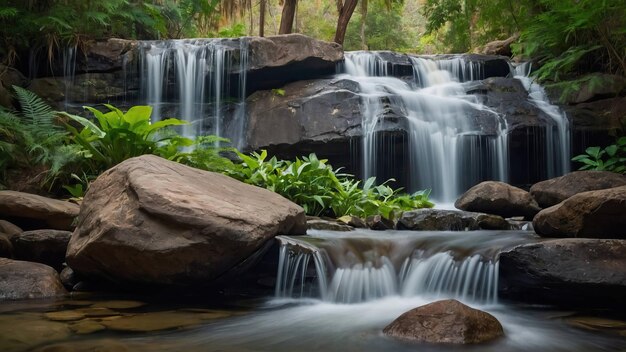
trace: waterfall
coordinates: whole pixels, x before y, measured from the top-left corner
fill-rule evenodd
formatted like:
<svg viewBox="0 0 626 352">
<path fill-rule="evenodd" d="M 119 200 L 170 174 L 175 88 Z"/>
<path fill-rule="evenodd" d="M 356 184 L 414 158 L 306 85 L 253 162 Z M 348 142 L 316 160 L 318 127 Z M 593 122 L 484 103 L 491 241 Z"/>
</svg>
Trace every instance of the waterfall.
<svg viewBox="0 0 626 352">
<path fill-rule="evenodd" d="M 401 107 L 408 121 L 410 191 L 431 187 L 433 199 L 444 202 L 452 202 L 469 187 L 485 179 L 508 180 L 508 162 L 506 124 L 503 117 L 483 105 L 476 96 L 467 94 L 463 83 L 483 78 L 483 69 L 480 63 L 467 61 L 459 57 L 436 60 L 429 58 L 409 57 L 413 68 L 413 80 L 409 81 L 389 76 L 387 62 L 376 52 L 352 52 L 345 55 L 345 70 L 348 78 L 357 82 L 360 88 L 363 140 L 362 155 L 363 179 L 376 175 L 378 159 L 382 157 L 377 151 L 377 138 L 378 126 L 385 111 L 386 101 L 392 101 Z M 478 112 L 488 116 L 497 131 L 497 135 L 484 135 L 477 124 L 470 121 L 470 114 Z"/>
<path fill-rule="evenodd" d="M 247 42 L 242 40 L 236 45 L 224 40 L 214 39 L 198 39 L 192 40 L 148 41 L 141 42 L 141 65 L 142 97 L 145 102 L 153 106 L 153 120 L 159 120 L 165 117 L 177 117 L 189 123 L 183 127 L 182 134 L 187 137 L 194 138 L 199 135 L 211 134 L 232 139 L 234 145 L 240 144 L 242 136 L 246 90 L 247 50 Z M 237 101 L 236 114 L 225 114 L 233 100 Z M 231 85 L 239 87 L 237 95 L 232 98 Z M 239 82 L 233 81 L 232 76 L 236 68 L 238 69 Z M 172 102 L 176 98 L 177 106 L 165 102 Z M 238 63 L 238 67 L 233 67 L 233 62 Z M 226 126 L 231 126 L 227 131 Z"/>
<path fill-rule="evenodd" d="M 301 238 L 282 236 L 277 237 L 281 243 L 275 293 L 277 297 L 318 298 L 324 301 L 339 303 L 357 303 L 390 296 L 414 297 L 419 296 L 452 297 L 467 301 L 492 304 L 498 301 L 498 260 L 501 249 L 529 239 L 521 237 L 503 240 L 492 235 L 478 234 L 479 240 L 468 234 L 452 234 L 436 235 L 430 234 L 388 235 L 372 234 L 361 237 L 350 235 L 338 235 L 323 231 L 313 231 L 312 235 Z M 478 243 L 485 248 L 472 247 Z"/>
<path fill-rule="evenodd" d="M 570 138 L 569 121 L 563 111 L 558 107 L 550 103 L 544 88 L 534 81 L 530 76 L 532 66 L 530 62 L 525 62 L 515 67 L 513 72 L 516 79 L 520 80 L 528 92 L 531 102 L 547 115 L 552 121 L 552 126 L 547 128 L 546 135 L 546 178 L 552 178 L 562 175 L 570 171 L 570 161 L 571 157 Z"/>
</svg>

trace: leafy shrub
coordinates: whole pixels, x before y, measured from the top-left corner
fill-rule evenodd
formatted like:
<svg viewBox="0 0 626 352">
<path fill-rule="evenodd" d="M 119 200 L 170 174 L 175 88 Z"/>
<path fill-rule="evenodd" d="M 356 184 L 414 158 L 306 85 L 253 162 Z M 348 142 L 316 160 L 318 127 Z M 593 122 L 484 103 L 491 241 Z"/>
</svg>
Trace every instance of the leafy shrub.
<svg viewBox="0 0 626 352">
<path fill-rule="evenodd" d="M 148 106 L 135 106 L 124 112 L 109 104 L 104 105 L 110 110 L 106 114 L 92 107 L 83 107 L 93 113 L 96 120 L 95 122 L 79 116 L 66 113 L 60 113 L 83 126 L 80 131 L 67 122 L 66 127 L 73 135 L 76 142 L 85 149 L 85 157 L 92 161 L 92 171 L 96 172 L 103 171 L 129 158 L 146 154 L 159 154 L 155 151 L 163 150 L 160 144 L 167 145 L 168 142 L 176 137 L 170 133 L 160 134 L 163 129 L 172 126 L 182 125 L 186 122 L 176 119 L 167 119 L 151 123 L 152 108 Z"/>
<path fill-rule="evenodd" d="M 38 172 L 34 175 L 30 174 L 40 186 L 50 190 L 58 182 L 64 182 L 76 167 L 82 156 L 79 149 L 75 146 L 66 144 L 69 137 L 63 126 L 57 123 L 57 113 L 34 93 L 14 85 L 15 94 L 20 107 L 20 110 L 10 110 L 0 107 L 0 183 L 6 184 L 10 172 L 33 171 Z"/>
<path fill-rule="evenodd" d="M 361 217 L 377 214 L 389 219 L 396 219 L 403 211 L 417 208 L 432 207 L 432 203 L 428 201 L 429 191 L 417 192 L 411 195 L 400 194 L 400 189 L 395 190 L 388 186 L 389 181 L 375 187 L 375 178 L 370 178 L 361 186 L 361 181 L 354 179 L 352 175 L 340 173 L 329 165 L 326 160 L 321 160 L 314 154 L 291 161 L 278 160 L 275 156 L 267 160 L 267 151 L 247 155 L 238 153 L 243 163 L 226 172 L 233 177 L 250 184 L 256 185 L 278 193 L 303 207 L 307 214 L 318 216 L 322 215 L 338 217 L 345 215 L 353 215 Z"/>
<path fill-rule="evenodd" d="M 84 107 L 94 115 L 95 121 L 63 112 L 61 114 L 76 122 L 83 127 L 80 131 L 70 123 L 66 123 L 66 127 L 74 137 L 74 141 L 84 149 L 84 156 L 90 163 L 90 170 L 91 174 L 97 174 L 129 158 L 146 154 L 154 154 L 167 159 L 205 170 L 216 171 L 222 171 L 232 166 L 232 162 L 220 155 L 221 152 L 231 151 L 235 149 L 220 146 L 227 143 L 227 139 L 214 136 L 200 136 L 195 139 L 185 138 L 171 128 L 186 124 L 186 122 L 175 118 L 170 118 L 155 122 L 151 122 L 152 107 L 148 106 L 135 106 L 124 112 L 109 104 L 104 104 L 110 112 L 104 113 L 92 107 Z"/>
<path fill-rule="evenodd" d="M 574 157 L 571 161 L 576 161 L 584 164 L 579 170 L 588 170 L 609 171 L 626 174 L 626 137 L 617 138 L 616 144 L 610 145 L 603 149 L 597 146 L 587 148 L 586 153 Z"/>
</svg>

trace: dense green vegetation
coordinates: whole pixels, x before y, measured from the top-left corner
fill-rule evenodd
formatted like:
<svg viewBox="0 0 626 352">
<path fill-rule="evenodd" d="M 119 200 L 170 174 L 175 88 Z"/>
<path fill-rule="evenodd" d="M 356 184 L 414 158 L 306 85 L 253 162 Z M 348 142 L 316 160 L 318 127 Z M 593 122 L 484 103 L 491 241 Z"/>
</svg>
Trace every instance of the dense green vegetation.
<svg viewBox="0 0 626 352">
<path fill-rule="evenodd" d="M 63 112 L 55 112 L 34 94 L 16 86 L 15 92 L 21 108 L 18 112 L 0 109 L 0 188 L 14 185 L 14 180 L 22 178 L 28 172 L 39 172 L 30 190 L 60 194 L 66 192 L 75 197 L 81 197 L 90 182 L 107 169 L 129 158 L 146 154 L 152 154 L 197 168 L 224 173 L 245 182 L 272 190 L 303 206 L 307 214 L 333 216 L 354 215 L 362 217 L 378 214 L 390 219 L 396 218 L 405 210 L 433 206 L 428 200 L 428 192 L 419 192 L 412 195 L 401 194 L 388 185 L 391 180 L 375 187 L 373 178 L 363 184 L 350 175 L 340 173 L 314 154 L 294 161 L 279 160 L 274 157 L 266 161 L 268 153 L 246 155 L 224 145 L 229 141 L 213 136 L 201 136 L 192 140 L 177 133 L 174 127 L 184 125 L 184 121 L 172 118 L 151 123 L 152 108 L 148 106 L 135 106 L 124 112 L 111 105 L 106 104 L 107 113 L 91 107 L 84 107 L 93 115 L 91 119 Z M 222 156 L 223 152 L 237 153 L 242 162 L 236 163 Z"/>
<path fill-rule="evenodd" d="M 303 207 L 308 215 L 340 217 L 344 215 L 353 215 L 365 218 L 371 215 L 379 214 L 388 219 L 396 219 L 403 211 L 412 209 L 430 207 L 434 205 L 428 201 L 429 192 L 425 191 L 417 192 L 411 195 L 401 194 L 399 189 L 394 190 L 387 184 L 394 180 L 389 180 L 377 186 L 373 177 L 365 181 L 363 185 L 351 175 L 342 173 L 334 169 L 324 160 L 318 159 L 315 154 L 292 161 L 278 160 L 275 156 L 267 160 L 267 151 L 250 155 L 238 154 L 244 163 L 237 165 L 226 172 L 231 176 L 245 182 L 266 188 L 282 195 Z"/>
<path fill-rule="evenodd" d="M 626 174 L 626 137 L 622 137 L 617 139 L 615 143 L 603 148 L 596 146 L 587 148 L 585 153 L 574 157 L 572 160 L 584 164 L 580 168 L 580 170 L 586 170 L 609 171 Z"/>
<path fill-rule="evenodd" d="M 541 66 L 536 73 L 540 79 L 558 81 L 569 80 L 582 73 L 600 71 L 624 75 L 626 71 L 626 3 L 620 0 L 519 0 L 425 0 L 413 1 L 391 0 L 360 0 L 354 10 L 347 27 L 344 45 L 346 49 L 394 50 L 421 53 L 467 52 L 478 49 L 487 42 L 517 35 L 519 39 L 513 44 L 515 56 L 534 59 Z M 18 54 L 30 49 L 45 49 L 51 58 L 57 48 L 64 45 L 79 45 L 89 40 L 113 36 L 146 39 L 173 38 L 201 36 L 234 36 L 278 33 L 284 25 L 281 16 L 288 5 L 295 13 L 289 31 L 304 33 L 323 40 L 334 40 L 343 5 L 348 6 L 348 1 L 322 0 L 309 1 L 249 0 L 109 0 L 97 2 L 76 0 L 0 0 L 0 54 L 7 63 L 16 60 Z"/>
</svg>

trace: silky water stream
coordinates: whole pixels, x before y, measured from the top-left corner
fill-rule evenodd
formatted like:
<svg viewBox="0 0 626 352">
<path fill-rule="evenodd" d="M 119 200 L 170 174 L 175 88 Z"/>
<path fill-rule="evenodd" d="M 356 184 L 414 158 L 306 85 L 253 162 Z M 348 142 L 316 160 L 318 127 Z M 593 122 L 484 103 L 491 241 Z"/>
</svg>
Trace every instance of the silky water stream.
<svg viewBox="0 0 626 352">
<path fill-rule="evenodd" d="M 598 312 L 557 311 L 550 307 L 524 305 L 498 299 L 498 258 L 500 252 L 519 244 L 540 241 L 532 232 L 520 231 L 420 232 L 355 230 L 351 232 L 311 231 L 305 237 L 280 236 L 274 295 L 246 298 L 203 297 L 193 302 L 182 296 L 140 305 L 88 297 L 59 302 L 27 302 L 22 306 L 0 304 L 0 337 L 2 351 L 90 351 L 97 347 L 104 350 L 161 351 L 445 351 L 451 350 L 488 351 L 617 351 L 626 349 L 626 339 L 618 334 L 626 332 L 626 322 L 622 330 L 590 331 L 571 326 L 580 317 Z M 444 298 L 455 298 L 471 306 L 492 313 L 503 325 L 506 337 L 485 345 L 456 347 L 406 343 L 384 336 L 381 330 L 401 314 L 413 308 Z M 26 340 L 26 330 L 35 332 L 38 337 Z"/>
</svg>

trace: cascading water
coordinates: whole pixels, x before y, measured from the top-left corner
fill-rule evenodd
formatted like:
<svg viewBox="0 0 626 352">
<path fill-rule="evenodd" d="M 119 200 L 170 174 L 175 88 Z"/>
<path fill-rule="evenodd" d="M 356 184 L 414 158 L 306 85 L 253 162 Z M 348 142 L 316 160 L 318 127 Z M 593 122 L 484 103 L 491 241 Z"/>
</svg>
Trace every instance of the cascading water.
<svg viewBox="0 0 626 352">
<path fill-rule="evenodd" d="M 247 42 L 243 40 L 235 46 L 221 40 L 200 39 L 194 40 L 149 41 L 141 43 L 142 87 L 142 95 L 147 104 L 154 106 L 153 119 L 159 120 L 169 113 L 188 122 L 183 128 L 183 135 L 192 138 L 202 134 L 210 134 L 233 139 L 233 144 L 241 143 L 241 132 L 243 124 L 245 104 L 247 57 Z M 225 114 L 226 105 L 232 103 L 231 92 L 231 75 L 233 71 L 232 62 L 239 62 L 238 75 L 239 77 L 237 103 L 234 114 Z M 178 107 L 176 111 L 168 111 L 169 106 L 165 102 L 174 96 L 178 97 Z M 231 126 L 229 132 L 225 131 L 225 125 Z"/>
<path fill-rule="evenodd" d="M 530 76 L 532 66 L 530 62 L 526 62 L 515 67 L 514 72 L 515 78 L 521 81 L 527 91 L 532 102 L 549 117 L 551 118 L 553 124 L 546 132 L 546 145 L 547 149 L 546 154 L 547 160 L 546 165 L 548 178 L 559 176 L 570 171 L 570 163 L 571 155 L 570 138 L 569 121 L 562 110 L 558 107 L 550 103 L 544 88 L 534 81 Z"/>
<path fill-rule="evenodd" d="M 517 234 L 518 238 L 504 240 L 491 234 L 481 237 L 480 247 L 476 247 L 476 239 L 472 235 L 447 233 L 405 234 L 396 233 L 385 235 L 361 232 L 357 235 L 338 235 L 330 232 L 314 231 L 306 238 L 279 237 L 281 243 L 276 290 L 276 297 L 320 298 L 325 301 L 340 303 L 357 303 L 390 296 L 412 297 L 417 296 L 443 296 L 490 304 L 497 303 L 498 275 L 498 256 L 501 249 L 528 240 L 527 236 Z M 316 277 L 310 281 L 312 268 Z"/>
<path fill-rule="evenodd" d="M 481 104 L 475 96 L 467 94 L 462 82 L 482 79 L 482 66 L 476 62 L 468 62 L 461 58 L 455 58 L 438 60 L 410 57 L 413 67 L 413 80 L 409 81 L 388 76 L 387 62 L 374 52 L 346 52 L 345 70 L 348 78 L 358 82 L 360 88 L 363 137 L 363 178 L 375 176 L 377 169 L 377 161 L 381 156 L 377 155 L 377 127 L 384 111 L 385 100 L 392 100 L 400 106 L 408 120 L 410 185 L 411 190 L 431 188 L 433 198 L 443 202 L 452 202 L 464 190 L 483 179 L 496 179 L 506 181 L 508 169 L 506 126 L 505 120 L 495 112 Z M 471 111 L 485 113 L 499 133 L 484 137 L 468 116 Z"/>
</svg>

